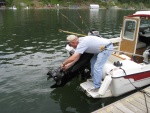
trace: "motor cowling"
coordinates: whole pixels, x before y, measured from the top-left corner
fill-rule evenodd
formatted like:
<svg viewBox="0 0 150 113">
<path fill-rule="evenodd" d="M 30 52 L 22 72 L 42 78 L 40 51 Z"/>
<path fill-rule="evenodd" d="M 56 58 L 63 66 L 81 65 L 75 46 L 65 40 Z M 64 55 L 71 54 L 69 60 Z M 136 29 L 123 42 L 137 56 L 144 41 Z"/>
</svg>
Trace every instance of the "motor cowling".
<svg viewBox="0 0 150 113">
<path fill-rule="evenodd" d="M 55 70 L 55 69 L 50 70 L 47 74 L 48 75 L 49 75 L 47 79 L 47 80 L 51 78 L 56 81 L 56 84 L 59 85 L 61 84 L 61 80 L 64 75 L 63 71 L 59 66 L 59 68 Z"/>
<path fill-rule="evenodd" d="M 150 62 L 150 45 L 143 53 L 143 58 L 144 58 L 143 62 L 147 64 L 149 64 Z"/>
</svg>

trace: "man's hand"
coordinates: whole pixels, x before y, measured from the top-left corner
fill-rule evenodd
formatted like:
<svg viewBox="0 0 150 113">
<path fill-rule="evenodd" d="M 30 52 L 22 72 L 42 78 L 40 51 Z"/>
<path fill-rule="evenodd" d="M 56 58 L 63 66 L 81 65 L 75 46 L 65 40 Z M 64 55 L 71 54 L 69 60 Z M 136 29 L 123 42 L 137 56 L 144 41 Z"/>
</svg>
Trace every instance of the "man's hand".
<svg viewBox="0 0 150 113">
<path fill-rule="evenodd" d="M 61 66 L 62 70 L 64 71 L 71 67 L 72 63 L 69 63 L 65 65 L 63 63 Z"/>
<path fill-rule="evenodd" d="M 75 53 L 66 60 L 62 63 L 61 67 L 64 71 L 71 67 L 77 60 L 78 62 L 79 57 L 80 59 L 80 54 L 79 53 Z"/>
<path fill-rule="evenodd" d="M 61 65 L 62 70 L 63 69 L 64 71 L 65 66 L 63 62 Z"/>
</svg>

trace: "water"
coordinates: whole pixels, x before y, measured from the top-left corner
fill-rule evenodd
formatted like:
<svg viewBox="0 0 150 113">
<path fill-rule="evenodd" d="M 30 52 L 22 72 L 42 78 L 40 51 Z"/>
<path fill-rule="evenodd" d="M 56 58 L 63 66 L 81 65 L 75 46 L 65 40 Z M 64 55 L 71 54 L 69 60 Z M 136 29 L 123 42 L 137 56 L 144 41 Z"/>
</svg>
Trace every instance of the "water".
<svg viewBox="0 0 150 113">
<path fill-rule="evenodd" d="M 81 81 L 77 77 L 65 86 L 65 87 L 53 90 L 48 87 L 53 84 L 53 81 L 47 81 L 47 73 L 50 67 L 57 68 L 67 57 L 66 51 L 64 50 L 65 46 L 65 39 L 68 34 L 59 32 L 59 28 L 60 29 L 83 34 L 87 34 L 90 29 L 94 29 L 98 30 L 103 37 L 107 38 L 111 38 L 119 35 L 122 25 L 122 19 L 124 15 L 132 14 L 135 11 L 115 10 L 101 10 L 97 11 L 91 10 L 54 10 L 0 10 L 0 109 L 0 113 L 88 113 L 117 100 L 122 97 L 115 98 L 97 99 L 93 99 L 88 97 L 80 90 L 79 85 Z M 80 14 L 81 18 L 78 18 Z"/>
</svg>

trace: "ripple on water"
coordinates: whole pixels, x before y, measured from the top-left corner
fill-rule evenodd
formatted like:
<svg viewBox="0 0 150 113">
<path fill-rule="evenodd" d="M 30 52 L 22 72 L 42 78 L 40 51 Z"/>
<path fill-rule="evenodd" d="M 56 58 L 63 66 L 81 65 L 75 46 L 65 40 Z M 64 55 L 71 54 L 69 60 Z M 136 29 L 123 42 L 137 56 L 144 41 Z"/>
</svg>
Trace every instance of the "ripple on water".
<svg viewBox="0 0 150 113">
<path fill-rule="evenodd" d="M 5 46 L 3 45 L 4 44 L 0 45 L 0 47 L 1 47 Z"/>
<path fill-rule="evenodd" d="M 37 42 L 40 44 L 45 44 L 45 42 Z"/>
<path fill-rule="evenodd" d="M 38 53 L 34 53 L 22 56 L 16 56 L 16 59 L 12 59 L 10 62 L 15 66 L 21 65 L 35 67 L 43 66 L 44 67 L 53 61 L 57 61 L 56 59 L 60 57 L 62 54 L 61 52 L 58 52 L 54 54 L 49 53 L 37 52 Z M 21 53 L 16 54 L 19 55 L 23 53 Z"/>
<path fill-rule="evenodd" d="M 29 39 L 23 41 L 28 42 L 31 40 Z"/>
<path fill-rule="evenodd" d="M 15 58 L 16 55 L 14 54 L 10 54 L 11 53 L 13 52 L 7 52 L 7 55 L 6 52 L 2 53 L 5 55 L 0 55 L 0 59 L 4 59 L 7 60 Z M 9 54 L 8 54 L 8 53 L 9 53 Z"/>
<path fill-rule="evenodd" d="M 10 47 L 9 47 L 5 49 L 5 50 L 9 51 L 14 49 Z"/>
<path fill-rule="evenodd" d="M 49 48 L 45 49 L 41 49 L 48 52 L 49 51 L 50 52 L 54 52 L 56 50 L 53 48 Z"/>
<path fill-rule="evenodd" d="M 37 41 L 34 41 L 32 42 L 33 44 L 38 43 Z"/>
<path fill-rule="evenodd" d="M 25 51 L 25 54 L 32 54 L 34 52 L 32 51 Z"/>
<path fill-rule="evenodd" d="M 26 47 L 22 49 L 26 50 L 31 50 L 35 48 L 36 47 Z"/>
<path fill-rule="evenodd" d="M 12 36 L 16 36 L 18 34 L 12 34 Z"/>
</svg>

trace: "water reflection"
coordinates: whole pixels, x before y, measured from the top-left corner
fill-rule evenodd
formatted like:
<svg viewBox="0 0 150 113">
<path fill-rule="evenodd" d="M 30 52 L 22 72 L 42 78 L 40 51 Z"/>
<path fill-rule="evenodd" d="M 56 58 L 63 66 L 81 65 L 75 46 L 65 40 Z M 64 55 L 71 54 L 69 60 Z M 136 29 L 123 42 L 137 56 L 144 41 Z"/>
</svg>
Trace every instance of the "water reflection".
<svg viewBox="0 0 150 113">
<path fill-rule="evenodd" d="M 79 92 L 76 85 L 77 81 L 73 80 L 71 83 L 71 87 L 70 85 L 66 85 L 66 86 L 62 88 L 56 89 L 50 93 L 50 98 L 54 99 L 56 103 L 58 103 L 60 106 L 61 112 L 66 113 L 75 112 L 73 113 L 82 112 L 89 112 L 90 107 L 89 106 L 88 98 L 80 96 L 81 92 Z M 82 103 L 82 106 L 79 105 L 79 103 Z M 55 110 L 54 112 L 56 112 Z"/>
<path fill-rule="evenodd" d="M 85 95 L 81 90 L 79 86 L 79 85 L 81 81 L 79 78 L 75 78 L 72 82 L 66 85 L 65 87 L 56 89 L 51 92 L 50 94 L 50 98 L 52 98 L 55 102 L 55 103 L 59 104 L 61 111 L 59 112 L 66 113 L 90 113 L 99 108 L 106 106 L 111 100 L 111 102 L 116 101 L 116 98 L 110 98 L 98 99 L 94 99 L 90 97 L 85 96 Z M 51 111 L 53 112 L 57 112 L 57 110 L 53 110 L 55 111 Z"/>
<path fill-rule="evenodd" d="M 121 25 L 122 24 L 118 25 L 119 24 L 115 25 L 117 23 L 118 19 L 117 16 L 118 18 L 118 9 L 117 11 L 107 10 L 91 9 L 90 10 L 90 27 L 91 29 L 95 29 L 101 32 L 100 33 L 103 37 L 107 38 L 111 38 L 115 36 L 112 35 L 118 36 L 120 35 L 120 31 L 118 31 L 119 27 L 121 31 Z M 117 31 L 116 29 L 117 27 Z"/>
<path fill-rule="evenodd" d="M 98 23 L 100 18 L 99 17 L 99 9 L 89 9 L 90 11 L 90 28 L 95 28 L 95 26 L 94 25 Z"/>
<path fill-rule="evenodd" d="M 0 14 L 0 29 L 3 29 L 3 21 L 4 23 L 3 16 L 3 11 L 1 11 Z"/>
</svg>

